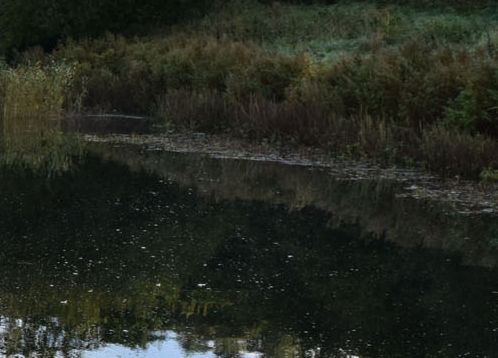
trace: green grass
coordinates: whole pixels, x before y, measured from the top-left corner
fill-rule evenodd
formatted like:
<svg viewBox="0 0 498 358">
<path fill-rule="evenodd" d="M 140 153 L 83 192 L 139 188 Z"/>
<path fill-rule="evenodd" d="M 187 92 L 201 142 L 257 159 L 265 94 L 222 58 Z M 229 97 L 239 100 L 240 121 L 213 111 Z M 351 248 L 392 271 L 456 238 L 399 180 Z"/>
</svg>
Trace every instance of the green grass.
<svg viewBox="0 0 498 358">
<path fill-rule="evenodd" d="M 416 163 L 445 174 L 478 177 L 482 169 L 494 170 L 498 165 L 495 158 L 498 134 L 498 22 L 493 8 L 478 7 L 462 11 L 463 7 L 433 9 L 363 2 L 326 5 L 273 5 L 247 0 L 219 4 L 201 20 L 168 29 L 163 35 L 135 38 L 126 38 L 110 34 L 95 40 L 68 41 L 49 54 L 36 50 L 27 51 L 20 62 L 27 66 L 41 62 L 43 72 L 70 63 L 73 70 L 71 85 L 64 88 L 64 109 L 73 111 L 117 112 L 154 115 L 166 124 L 168 129 L 220 132 L 260 141 L 288 142 L 316 146 L 343 155 L 362 156 L 386 165 Z"/>
</svg>

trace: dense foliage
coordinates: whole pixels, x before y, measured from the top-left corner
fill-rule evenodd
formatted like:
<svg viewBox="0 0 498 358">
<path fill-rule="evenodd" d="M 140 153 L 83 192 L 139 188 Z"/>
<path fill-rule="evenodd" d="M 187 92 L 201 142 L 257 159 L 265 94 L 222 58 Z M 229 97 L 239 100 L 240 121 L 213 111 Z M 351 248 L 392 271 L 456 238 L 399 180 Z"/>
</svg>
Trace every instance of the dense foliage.
<svg viewBox="0 0 498 358">
<path fill-rule="evenodd" d="M 46 49 L 53 49 L 59 40 L 93 37 L 101 35 L 108 31 L 125 35 L 136 35 L 150 33 L 182 21 L 189 21 L 206 12 L 213 4 L 226 6 L 239 1 L 225 0 L 214 1 L 202 0 L 171 0 L 167 1 L 155 0 L 142 1 L 138 0 L 117 1 L 113 0 L 92 0 L 84 1 L 70 0 L 66 1 L 58 0 L 0 0 L 0 52 L 10 56 L 17 50 L 21 50 L 34 45 L 41 45 Z M 271 0 L 259 0 L 260 3 L 272 5 L 276 8 L 282 4 L 343 4 L 363 2 L 375 3 L 380 6 L 387 5 L 400 5 L 431 9 L 437 8 L 451 10 L 473 10 L 483 8 L 493 2 L 486 0 L 475 2 L 461 0 L 457 1 L 451 0 L 414 0 L 404 1 L 400 0 L 352 1 L 324 0 L 282 0 L 278 2 Z"/>
<path fill-rule="evenodd" d="M 0 50 L 10 56 L 16 50 L 22 50 L 29 46 L 36 45 L 41 45 L 46 49 L 51 49 L 61 40 L 68 38 L 82 38 L 99 36 L 107 31 L 130 35 L 142 34 L 168 26 L 179 21 L 186 20 L 196 16 L 205 11 L 210 1 L 204 0 L 171 0 L 167 1 L 153 0 L 144 1 L 136 0 L 115 1 L 111 0 L 104 1 L 98 0 L 79 1 L 45 0 L 32 1 L 28 0 L 0 0 Z"/>
</svg>

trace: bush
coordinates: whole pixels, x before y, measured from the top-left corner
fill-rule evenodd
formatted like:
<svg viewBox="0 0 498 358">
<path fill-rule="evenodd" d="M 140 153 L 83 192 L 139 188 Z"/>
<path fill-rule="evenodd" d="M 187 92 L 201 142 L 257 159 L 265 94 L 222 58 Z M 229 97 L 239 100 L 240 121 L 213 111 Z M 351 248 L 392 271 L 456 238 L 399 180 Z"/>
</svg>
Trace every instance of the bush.
<svg viewBox="0 0 498 358">
<path fill-rule="evenodd" d="M 311 62 L 307 55 L 286 56 L 262 49 L 256 45 L 230 41 L 201 35 L 189 36 L 182 33 L 165 38 L 151 38 L 131 41 L 121 37 L 108 34 L 106 38 L 93 41 L 71 42 L 55 51 L 52 57 L 56 61 L 65 61 L 76 64 L 74 95 L 85 92 L 83 106 L 95 110 L 118 111 L 147 114 L 154 114 L 157 107 L 157 98 L 171 91 L 188 91 L 200 93 L 205 90 L 219 92 L 235 103 L 240 100 L 249 98 L 254 93 L 270 99 L 284 100 L 287 88 L 291 87 L 309 74 Z"/>
<path fill-rule="evenodd" d="M 215 91 L 208 91 L 196 92 L 184 89 L 171 90 L 164 94 L 159 96 L 157 114 L 162 120 L 167 129 L 178 128 L 183 130 L 212 132 L 221 132 L 227 129 L 232 114 L 229 109 L 226 102 L 221 94 Z"/>
<path fill-rule="evenodd" d="M 456 128 L 461 131 L 475 134 L 476 130 L 476 126 L 479 116 L 484 114 L 477 108 L 476 100 L 472 91 L 468 89 L 463 89 L 455 100 L 449 100 L 449 106 L 444 108 L 444 121 L 451 126 Z"/>
<path fill-rule="evenodd" d="M 494 140 L 481 135 L 473 136 L 467 133 L 463 133 L 454 129 L 449 129 L 442 126 L 437 126 L 425 132 L 422 137 L 422 151 L 421 156 L 425 161 L 428 168 L 429 169 L 447 176 L 452 175 L 457 175 L 469 178 L 478 178 L 481 171 L 485 168 L 496 167 L 497 163 L 496 154 L 498 150 L 498 143 Z"/>
</svg>

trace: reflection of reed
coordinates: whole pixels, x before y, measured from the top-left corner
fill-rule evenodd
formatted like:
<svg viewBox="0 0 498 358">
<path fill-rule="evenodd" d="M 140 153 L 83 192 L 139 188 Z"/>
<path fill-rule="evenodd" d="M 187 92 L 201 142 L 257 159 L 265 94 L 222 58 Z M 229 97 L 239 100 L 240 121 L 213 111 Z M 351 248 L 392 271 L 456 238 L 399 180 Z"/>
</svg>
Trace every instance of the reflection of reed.
<svg viewBox="0 0 498 358">
<path fill-rule="evenodd" d="M 49 70 L 36 66 L 35 67 L 11 69 L 2 73 L 2 80 L 4 87 L 4 94 L 2 106 L 2 122 L 3 126 L 2 137 L 4 160 L 7 164 L 11 164 L 25 166 L 35 170 L 44 169 L 51 172 L 67 170 L 71 164 L 71 154 L 75 147 L 75 141 L 64 137 L 61 130 L 61 117 L 64 100 L 64 91 L 69 84 L 70 78 L 70 71 L 65 69 L 53 69 Z"/>
<path fill-rule="evenodd" d="M 219 302 L 215 299 L 207 300 L 201 300 L 193 299 L 190 301 L 185 301 L 181 302 L 181 312 L 188 318 L 193 315 L 201 315 L 206 317 L 210 311 L 214 308 L 220 309 L 227 306 L 233 305 L 233 303 L 228 301 L 226 302 Z"/>
</svg>

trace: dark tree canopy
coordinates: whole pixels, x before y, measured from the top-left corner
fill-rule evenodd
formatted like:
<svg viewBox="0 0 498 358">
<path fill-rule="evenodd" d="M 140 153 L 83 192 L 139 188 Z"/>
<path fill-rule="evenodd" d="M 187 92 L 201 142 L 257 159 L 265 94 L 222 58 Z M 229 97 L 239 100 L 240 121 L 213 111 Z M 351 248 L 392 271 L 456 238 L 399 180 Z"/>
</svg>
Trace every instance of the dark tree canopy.
<svg viewBox="0 0 498 358">
<path fill-rule="evenodd" d="M 156 0 L 141 1 L 137 0 L 89 0 L 85 1 L 73 0 L 41 0 L 37 1 L 23 0 L 0 0 L 0 51 L 7 55 L 34 45 L 40 45 L 47 49 L 53 48 L 59 41 L 70 37 L 74 39 L 99 36 L 108 31 L 125 35 L 138 35 L 147 33 L 155 29 L 162 28 L 178 22 L 193 18 L 205 12 L 211 2 L 207 0 L 170 0 L 166 1 Z"/>
<path fill-rule="evenodd" d="M 205 13 L 213 3 L 227 3 L 233 0 L 220 0 L 216 1 L 208 0 L 119 0 L 39 0 L 35 1 L 25 0 L 0 0 L 0 54 L 8 57 L 16 51 L 21 51 L 30 46 L 41 45 L 44 49 L 49 50 L 55 46 L 57 42 L 69 38 L 77 39 L 100 36 L 106 32 L 124 35 L 143 35 L 182 21 L 189 21 Z M 476 1 L 464 0 L 354 0 L 359 1 L 376 3 L 382 6 L 391 4 L 403 6 L 411 6 L 428 9 L 437 8 L 450 8 L 460 10 L 471 10 L 493 4 L 494 0 L 480 0 Z M 270 6 L 273 2 L 308 5 L 313 4 L 332 4 L 340 2 L 349 2 L 349 0 L 257 0 Z"/>
</svg>

